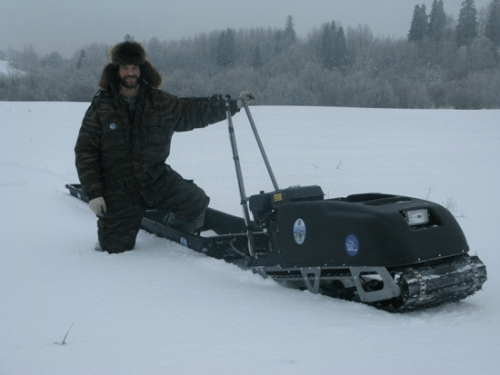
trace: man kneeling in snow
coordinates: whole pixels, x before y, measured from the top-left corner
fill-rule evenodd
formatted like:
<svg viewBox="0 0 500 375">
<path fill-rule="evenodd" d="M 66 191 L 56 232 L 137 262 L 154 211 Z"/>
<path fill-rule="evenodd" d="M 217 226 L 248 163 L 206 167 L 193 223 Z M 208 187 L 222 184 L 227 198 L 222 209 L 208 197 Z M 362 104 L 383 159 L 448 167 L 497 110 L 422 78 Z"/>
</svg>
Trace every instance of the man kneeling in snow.
<svg viewBox="0 0 500 375">
<path fill-rule="evenodd" d="M 226 119 L 225 101 L 219 94 L 211 97 L 182 99 L 160 90 L 163 78 L 147 59 L 145 50 L 139 43 L 127 41 L 114 46 L 110 52 L 110 62 L 105 67 L 99 82 L 100 90 L 93 100 L 84 117 L 75 148 L 77 170 L 82 187 L 90 200 L 89 206 L 98 217 L 98 238 L 101 249 L 111 253 L 123 252 L 134 248 L 137 234 L 140 228 L 142 213 L 149 208 L 160 208 L 171 212 L 164 220 L 167 224 L 186 232 L 193 233 L 203 225 L 205 212 L 210 200 L 202 189 L 191 181 L 184 179 L 165 162 L 169 155 L 171 139 L 174 132 L 186 131 L 204 127 Z M 242 103 L 232 99 L 230 103 L 231 116 L 239 111 Z M 246 90 L 241 95 L 248 99 L 253 99 L 253 95 Z"/>
</svg>

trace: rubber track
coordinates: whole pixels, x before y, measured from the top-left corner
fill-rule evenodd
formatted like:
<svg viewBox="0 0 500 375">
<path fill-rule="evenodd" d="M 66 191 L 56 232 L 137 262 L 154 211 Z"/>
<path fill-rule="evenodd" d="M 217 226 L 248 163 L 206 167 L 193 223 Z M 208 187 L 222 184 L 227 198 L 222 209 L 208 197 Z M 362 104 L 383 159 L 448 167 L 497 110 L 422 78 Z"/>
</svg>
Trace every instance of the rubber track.
<svg viewBox="0 0 500 375">
<path fill-rule="evenodd" d="M 419 267 L 412 267 L 401 272 L 396 278 L 397 282 L 401 289 L 402 295 L 399 301 L 399 305 L 393 306 L 387 309 L 394 312 L 405 312 L 428 308 L 448 302 L 453 302 L 461 300 L 473 294 L 477 291 L 481 289 L 487 278 L 486 269 L 485 265 L 481 262 L 477 256 L 472 256 L 464 255 L 449 261 L 434 265 L 426 265 Z"/>
</svg>

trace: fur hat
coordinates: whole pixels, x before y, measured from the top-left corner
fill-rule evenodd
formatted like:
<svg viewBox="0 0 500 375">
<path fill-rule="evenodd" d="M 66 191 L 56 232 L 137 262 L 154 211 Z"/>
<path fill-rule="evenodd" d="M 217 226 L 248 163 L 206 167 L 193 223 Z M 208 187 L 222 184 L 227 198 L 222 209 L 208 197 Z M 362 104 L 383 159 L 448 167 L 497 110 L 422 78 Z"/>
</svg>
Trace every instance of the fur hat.
<svg viewBox="0 0 500 375">
<path fill-rule="evenodd" d="M 152 65 L 148 60 L 146 52 L 143 46 L 137 42 L 125 41 L 111 48 L 109 53 L 110 59 L 110 63 L 107 64 L 104 69 L 99 82 L 99 87 L 103 90 L 109 89 L 111 82 L 118 80 L 118 71 L 120 65 L 136 65 L 140 67 L 141 80 L 145 81 L 154 88 L 157 89 L 162 85 L 162 78 L 160 74 Z"/>
</svg>

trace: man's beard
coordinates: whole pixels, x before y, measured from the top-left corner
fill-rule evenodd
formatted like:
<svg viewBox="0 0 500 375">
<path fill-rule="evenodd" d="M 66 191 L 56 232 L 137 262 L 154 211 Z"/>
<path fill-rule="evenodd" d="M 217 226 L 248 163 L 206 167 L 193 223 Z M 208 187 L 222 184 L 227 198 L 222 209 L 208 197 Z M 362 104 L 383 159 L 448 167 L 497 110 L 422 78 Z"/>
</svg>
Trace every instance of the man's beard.
<svg viewBox="0 0 500 375">
<path fill-rule="evenodd" d="M 135 76 L 123 76 L 125 77 L 121 78 L 121 85 L 128 89 L 132 89 L 137 87 L 139 84 L 139 77 Z M 129 78 L 135 78 L 135 80 L 133 81 L 128 81 L 127 79 Z"/>
</svg>

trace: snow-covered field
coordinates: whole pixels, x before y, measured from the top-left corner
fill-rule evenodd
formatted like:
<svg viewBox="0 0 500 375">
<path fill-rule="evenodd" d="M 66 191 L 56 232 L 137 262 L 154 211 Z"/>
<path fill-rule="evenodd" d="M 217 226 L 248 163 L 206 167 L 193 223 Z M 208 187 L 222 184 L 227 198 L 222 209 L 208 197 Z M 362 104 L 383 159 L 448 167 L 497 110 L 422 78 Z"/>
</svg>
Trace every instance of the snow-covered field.
<svg viewBox="0 0 500 375">
<path fill-rule="evenodd" d="M 482 291 L 464 301 L 419 312 L 393 315 L 358 303 L 342 301 L 278 286 L 272 281 L 141 231 L 135 251 L 114 255 L 93 251 L 96 241 L 96 220 L 87 205 L 69 195 L 63 184 L 78 181 L 74 165 L 73 147 L 87 103 L 30 103 L 0 102 L 0 375 L 63 374 L 496 374 L 500 365 L 500 278 L 498 272 L 500 265 L 500 111 L 399 110 L 293 107 L 253 107 L 252 112 L 280 186 L 320 184 L 329 198 L 364 192 L 394 193 L 424 198 L 449 206 L 466 234 L 472 253 L 477 253 L 487 266 L 489 278 Z M 240 215 L 239 196 L 225 122 L 192 132 L 175 135 L 170 164 L 187 178 L 192 178 L 210 194 L 214 208 Z M 247 195 L 272 188 L 243 112 L 234 117 Z"/>
</svg>

